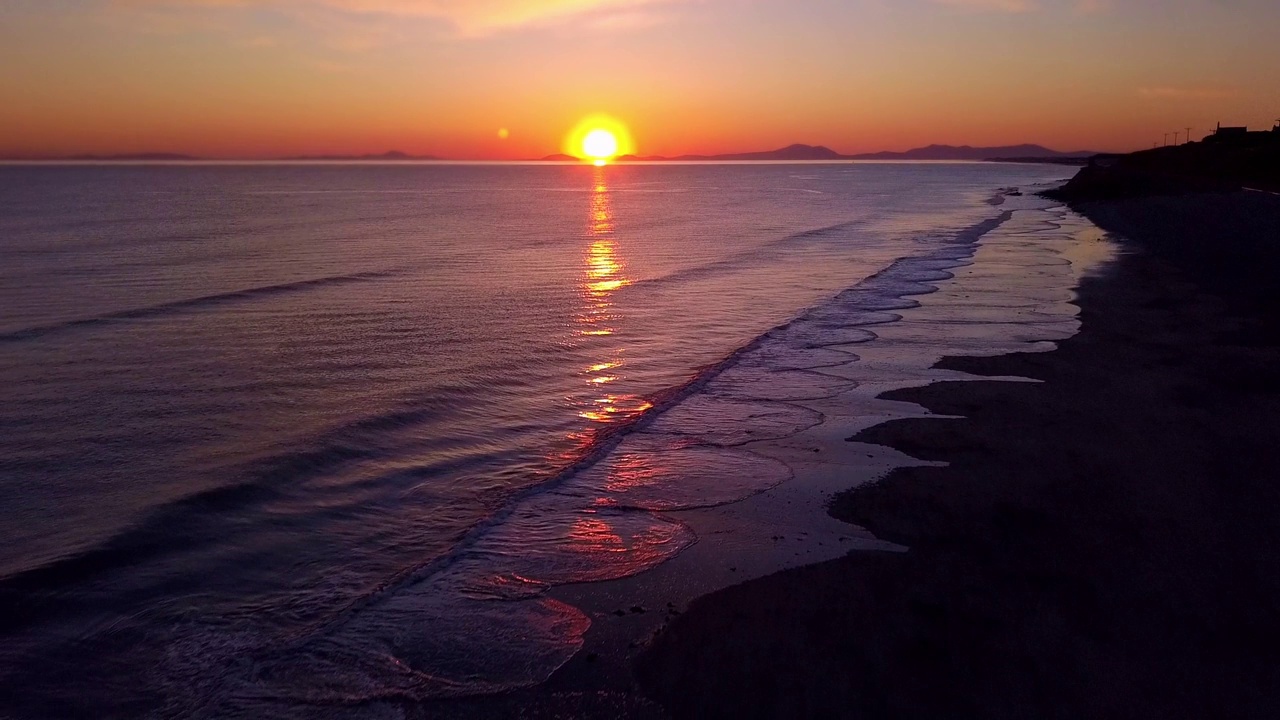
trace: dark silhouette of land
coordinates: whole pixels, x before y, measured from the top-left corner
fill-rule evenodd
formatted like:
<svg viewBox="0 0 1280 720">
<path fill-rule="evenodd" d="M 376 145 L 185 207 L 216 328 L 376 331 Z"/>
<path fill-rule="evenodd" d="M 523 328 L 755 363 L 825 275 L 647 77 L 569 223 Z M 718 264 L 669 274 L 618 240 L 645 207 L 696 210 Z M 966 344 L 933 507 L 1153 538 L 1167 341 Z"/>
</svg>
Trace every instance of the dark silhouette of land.
<svg viewBox="0 0 1280 720">
<path fill-rule="evenodd" d="M 1005 159 L 1037 160 L 1050 159 L 1085 158 L 1098 154 L 1092 151 L 1075 151 L 1063 152 L 1032 144 L 1007 146 L 985 147 L 934 145 L 902 152 L 884 152 L 856 155 L 851 159 L 874 160 L 939 160 L 962 161 L 987 161 Z"/>
<path fill-rule="evenodd" d="M 1228 133 L 1177 146 L 1156 148 L 1126 155 L 1101 155 L 1052 197 L 1072 201 L 1103 200 L 1212 191 L 1229 191 L 1247 188 L 1280 191 L 1280 127 L 1269 132 Z"/>
<path fill-rule="evenodd" d="M 298 156 L 280 158 L 289 161 L 325 161 L 329 162 L 340 161 L 434 161 L 443 159 L 437 156 L 423 155 L 412 155 L 398 151 L 390 151 L 380 154 Z"/>
</svg>

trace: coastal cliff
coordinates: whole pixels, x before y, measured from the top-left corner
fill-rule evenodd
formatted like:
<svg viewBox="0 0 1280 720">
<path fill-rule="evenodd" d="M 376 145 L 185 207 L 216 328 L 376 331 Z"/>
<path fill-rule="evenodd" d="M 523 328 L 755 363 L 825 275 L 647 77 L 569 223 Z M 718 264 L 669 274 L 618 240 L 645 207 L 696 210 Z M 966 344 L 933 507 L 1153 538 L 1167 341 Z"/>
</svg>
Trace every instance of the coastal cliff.
<svg viewBox="0 0 1280 720">
<path fill-rule="evenodd" d="M 1062 188 L 1046 193 L 1050 197 L 1069 202 L 1076 202 L 1201 192 L 1218 192 L 1245 189 L 1280 191 L 1280 129 L 1275 131 L 1249 133 L 1234 138 L 1229 136 L 1176 146 L 1156 148 L 1124 155 L 1101 155 L 1096 157 Z"/>
</svg>

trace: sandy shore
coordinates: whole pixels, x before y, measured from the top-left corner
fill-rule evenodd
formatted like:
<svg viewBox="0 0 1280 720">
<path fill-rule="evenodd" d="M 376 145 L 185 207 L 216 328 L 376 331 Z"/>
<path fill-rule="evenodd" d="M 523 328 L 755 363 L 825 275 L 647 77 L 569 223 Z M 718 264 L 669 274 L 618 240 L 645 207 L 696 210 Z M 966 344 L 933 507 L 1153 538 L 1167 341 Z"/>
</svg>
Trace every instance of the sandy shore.
<svg viewBox="0 0 1280 720">
<path fill-rule="evenodd" d="M 1021 375 L 1043 383 L 949 382 L 891 392 L 885 399 L 918 403 L 946 418 L 907 418 L 865 430 L 855 438 L 949 465 L 900 468 L 876 484 L 841 494 L 831 513 L 912 549 L 907 553 L 862 552 L 746 582 L 702 598 L 666 628 L 636 666 L 643 689 L 676 717 L 1024 718 L 1029 717 L 1280 717 L 1280 364 L 1274 310 L 1276 221 L 1280 220 L 1280 197 L 1235 192 L 1207 197 L 1131 200 L 1082 208 L 1100 226 L 1129 235 L 1129 246 L 1148 250 L 1123 256 L 1105 276 L 1085 279 L 1079 289 L 1082 330 L 1053 352 L 944 360 L 939 367 L 984 375 Z"/>
</svg>

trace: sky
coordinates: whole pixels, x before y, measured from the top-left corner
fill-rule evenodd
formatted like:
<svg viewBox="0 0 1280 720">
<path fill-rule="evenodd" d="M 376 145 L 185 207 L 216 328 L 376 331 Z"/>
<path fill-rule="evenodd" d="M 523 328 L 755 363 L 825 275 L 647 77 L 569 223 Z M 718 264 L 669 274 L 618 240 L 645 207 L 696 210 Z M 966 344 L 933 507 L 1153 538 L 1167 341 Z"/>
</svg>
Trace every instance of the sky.
<svg viewBox="0 0 1280 720">
<path fill-rule="evenodd" d="M 1124 151 L 1149 147 L 1174 130 L 1202 137 L 1218 123 L 1269 128 L 1280 115 L 1280 3 L 1275 0 L 0 0 L 0 156 L 176 152 L 223 159 L 400 151 L 462 159 L 529 159 L 560 151 L 563 139 L 582 118 L 601 112 L 624 122 L 640 155 L 758 151 L 795 143 L 822 144 L 846 153 L 904 149 L 933 143 L 983 145 L 1038 143 L 1060 150 Z"/>
</svg>

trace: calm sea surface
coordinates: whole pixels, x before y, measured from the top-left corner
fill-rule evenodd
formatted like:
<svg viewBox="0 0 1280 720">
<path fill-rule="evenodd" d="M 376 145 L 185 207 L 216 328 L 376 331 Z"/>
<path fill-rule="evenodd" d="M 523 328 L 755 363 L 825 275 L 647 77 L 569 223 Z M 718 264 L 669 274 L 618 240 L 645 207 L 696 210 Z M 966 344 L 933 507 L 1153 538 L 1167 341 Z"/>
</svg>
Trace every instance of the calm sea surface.
<svg viewBox="0 0 1280 720">
<path fill-rule="evenodd" d="M 263 658 L 286 651 L 362 662 L 363 649 L 340 639 L 396 625 L 387 608 L 402 587 L 416 586 L 417 616 L 431 615 L 443 647 L 415 650 L 423 664 L 465 655 L 478 618 L 538 585 L 612 577 L 657 563 L 679 547 L 659 526 L 634 528 L 607 572 L 595 548 L 610 520 L 566 534 L 539 524 L 539 513 L 512 512 L 513 503 L 554 503 L 556 478 L 588 468 L 602 446 L 712 364 L 903 257 L 925 255 L 1000 211 L 986 202 L 999 188 L 1063 179 L 1067 168 L 985 164 L 579 166 L 498 165 L 0 166 L 0 685 L 0 714 L 29 717 L 218 714 L 228 697 L 305 683 L 319 674 L 314 663 L 283 670 Z M 446 687 L 523 681 L 528 657 L 440 679 Z M 691 502 L 675 471 L 648 478 L 646 501 L 661 507 Z M 379 686 L 377 668 L 328 686 L 336 695 Z M 485 570 L 492 556 L 542 563 L 540 573 Z M 543 639 L 552 644 L 566 618 L 539 606 Z M 438 580 L 461 567 L 504 588 L 479 589 L 471 580 Z M 452 593 L 488 604 L 441 604 Z"/>
</svg>

